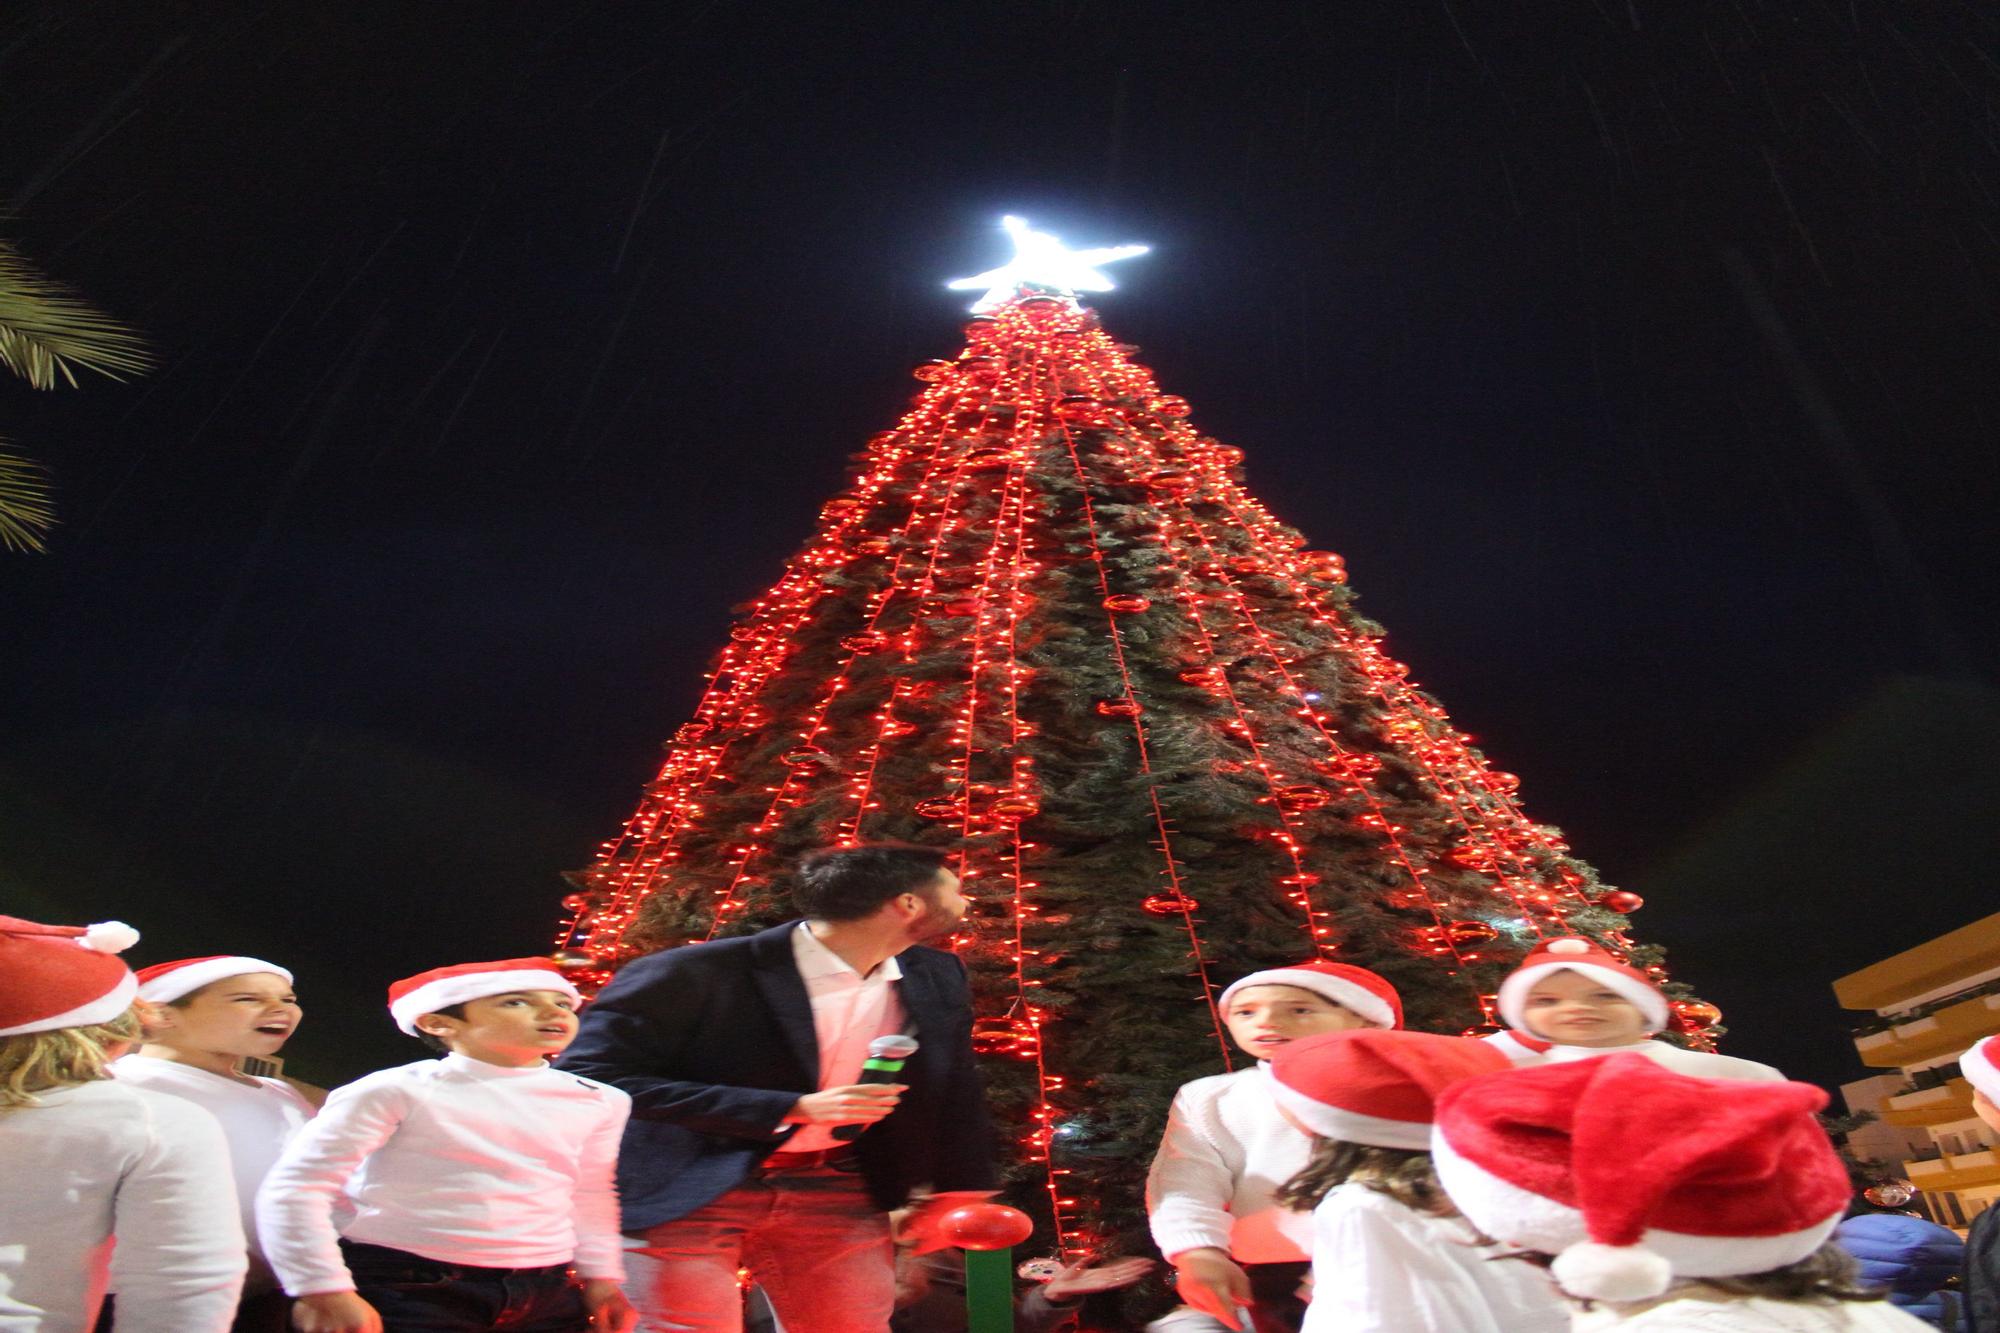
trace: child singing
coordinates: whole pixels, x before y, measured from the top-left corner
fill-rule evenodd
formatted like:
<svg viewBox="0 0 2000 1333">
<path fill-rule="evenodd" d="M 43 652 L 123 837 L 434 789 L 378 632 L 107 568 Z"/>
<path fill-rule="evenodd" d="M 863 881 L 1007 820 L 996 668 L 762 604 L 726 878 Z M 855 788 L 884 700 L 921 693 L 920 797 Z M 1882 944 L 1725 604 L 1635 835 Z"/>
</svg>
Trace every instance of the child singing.
<svg viewBox="0 0 2000 1333">
<path fill-rule="evenodd" d="M 1146 1188 L 1153 1239 L 1176 1269 L 1179 1291 L 1188 1305 L 1237 1328 L 1246 1309 L 1257 1333 L 1296 1333 L 1306 1307 L 1297 1293 L 1306 1275 L 1312 1242 L 1310 1221 L 1275 1202 L 1276 1189 L 1305 1166 L 1311 1147 L 1309 1137 L 1283 1119 L 1256 1067 L 1191 1081 L 1178 1091 Z M 1403 1013 L 1398 993 L 1383 977 L 1361 968 L 1320 959 L 1246 975 L 1223 991 L 1218 1007 L 1233 1044 L 1262 1062 L 1301 1039 L 1352 1028 L 1400 1028 Z"/>
</svg>

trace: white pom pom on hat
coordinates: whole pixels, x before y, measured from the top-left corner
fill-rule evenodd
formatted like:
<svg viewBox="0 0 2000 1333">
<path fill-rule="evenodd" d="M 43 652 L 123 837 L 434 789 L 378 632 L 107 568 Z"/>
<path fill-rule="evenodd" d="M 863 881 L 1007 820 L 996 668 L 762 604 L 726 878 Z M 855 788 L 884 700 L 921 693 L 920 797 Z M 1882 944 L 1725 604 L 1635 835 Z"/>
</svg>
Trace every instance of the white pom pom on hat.
<svg viewBox="0 0 2000 1333">
<path fill-rule="evenodd" d="M 1959 1059 L 1961 1073 L 1976 1090 L 1984 1094 L 1989 1101 L 2000 1106 L 2000 1036 L 1991 1036 L 1984 1039 L 1965 1052 Z"/>
<path fill-rule="evenodd" d="M 86 927 L 55 926 L 0 915 L 0 1037 L 98 1025 L 119 1017 L 131 1004 L 137 988 L 133 973 L 115 955 L 138 940 L 138 932 L 122 922 L 105 922 Z"/>
<path fill-rule="evenodd" d="M 1520 1068 L 1459 1083 L 1439 1095 L 1432 1152 L 1439 1178 L 1454 1203 L 1476 1228 L 1506 1244 L 1553 1256 L 1552 1276 L 1574 1296 L 1617 1302 L 1657 1296 L 1675 1278 L 1738 1276 L 1781 1268 L 1804 1259 L 1828 1239 L 1844 1212 L 1851 1191 L 1846 1171 L 1814 1114 L 1827 1103 L 1823 1091 L 1800 1083 L 1723 1081 L 1682 1076 L 1636 1054 L 1614 1054 L 1588 1060 Z"/>
<path fill-rule="evenodd" d="M 1545 940 L 1524 958 L 1520 966 L 1503 980 L 1496 996 L 1500 1017 L 1514 1030 L 1532 1033 L 1524 1018 L 1528 993 L 1542 979 L 1566 969 L 1585 974 L 1630 1001 L 1646 1018 L 1649 1033 L 1667 1028 L 1671 1015 L 1666 998 L 1643 972 L 1624 963 L 1591 940 L 1572 936 Z"/>
</svg>

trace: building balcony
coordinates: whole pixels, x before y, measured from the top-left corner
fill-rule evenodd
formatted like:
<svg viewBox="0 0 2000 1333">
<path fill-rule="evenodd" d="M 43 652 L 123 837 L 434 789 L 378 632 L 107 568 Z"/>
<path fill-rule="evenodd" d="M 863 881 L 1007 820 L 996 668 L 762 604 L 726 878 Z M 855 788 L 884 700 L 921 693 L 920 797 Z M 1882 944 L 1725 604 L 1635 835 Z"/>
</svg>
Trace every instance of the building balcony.
<svg viewBox="0 0 2000 1333">
<path fill-rule="evenodd" d="M 1943 1086 L 1897 1095 L 1888 1099 L 1880 1118 L 1886 1124 L 1904 1127 L 1919 1127 L 1948 1123 L 1973 1117 L 1971 1084 L 1963 1079 L 1953 1079 Z"/>
<path fill-rule="evenodd" d="M 1900 1068 L 1955 1054 L 1969 1047 L 1979 1039 L 2000 1030 L 2000 993 L 1973 997 L 1927 1016 L 1855 1039 L 1855 1045 L 1863 1063 L 1874 1068 Z"/>
<path fill-rule="evenodd" d="M 1994 1149 L 1986 1149 L 1978 1152 L 1962 1154 L 1946 1154 L 1934 1160 L 1911 1160 L 1904 1163 L 1907 1177 L 1917 1188 L 1926 1192 L 1953 1191 L 2000 1184 L 2000 1156 Z"/>
</svg>

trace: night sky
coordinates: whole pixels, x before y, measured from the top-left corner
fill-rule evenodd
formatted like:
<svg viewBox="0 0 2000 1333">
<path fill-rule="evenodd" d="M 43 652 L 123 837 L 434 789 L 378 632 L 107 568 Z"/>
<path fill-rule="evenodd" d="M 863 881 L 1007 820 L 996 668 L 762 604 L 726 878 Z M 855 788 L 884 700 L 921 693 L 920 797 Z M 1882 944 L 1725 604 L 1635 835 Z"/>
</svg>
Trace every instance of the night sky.
<svg viewBox="0 0 2000 1333">
<path fill-rule="evenodd" d="M 0 433 L 54 469 L 64 521 L 48 554 L 0 558 L 0 910 L 63 921 L 127 918 L 147 934 L 134 960 L 241 950 L 292 962 L 309 1010 L 292 1068 L 324 1082 L 411 1057 L 381 1012 L 382 985 L 426 965 L 545 949 L 562 882 L 626 816 L 739 604 L 773 581 L 865 437 L 895 421 L 920 360 L 958 352 L 964 302 L 941 283 L 1004 258 L 997 216 L 1014 210 L 1076 243 L 1151 242 L 1096 306 L 1210 434 L 1246 450 L 1249 485 L 1317 546 L 1341 551 L 1393 650 L 1606 878 L 1648 896 L 1634 928 L 1730 1016 L 1729 1049 L 1823 1081 L 1857 1074 L 1832 978 L 1993 910 L 2000 780 L 1994 600 L 2000 173 L 2000 21 L 1976 4 L 1662 0 L 936 5 L 431 0 L 293 5 L 25 0 L 0 19 L 0 235 L 151 337 L 162 367 L 142 380 L 46 394 L 0 379 Z"/>
</svg>

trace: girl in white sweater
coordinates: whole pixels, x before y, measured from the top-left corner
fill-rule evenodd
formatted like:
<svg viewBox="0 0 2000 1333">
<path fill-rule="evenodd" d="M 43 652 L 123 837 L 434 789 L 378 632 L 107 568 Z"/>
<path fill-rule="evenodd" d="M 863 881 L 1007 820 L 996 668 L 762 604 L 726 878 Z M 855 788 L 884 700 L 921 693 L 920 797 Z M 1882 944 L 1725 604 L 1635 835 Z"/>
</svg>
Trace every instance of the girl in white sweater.
<svg viewBox="0 0 2000 1333">
<path fill-rule="evenodd" d="M 1304 1302 L 1296 1293 L 1306 1274 L 1312 1244 L 1310 1220 L 1276 1203 L 1276 1189 L 1306 1165 L 1311 1139 L 1283 1119 L 1256 1067 L 1191 1081 L 1176 1094 L 1166 1132 L 1147 1181 L 1147 1204 L 1153 1238 L 1175 1268 L 1184 1301 L 1233 1328 L 1252 1327 L 1259 1333 L 1296 1333 L 1304 1313 Z M 1234 1045 L 1262 1062 L 1301 1038 L 1348 1029 L 1401 1027 L 1401 1000 L 1388 981 L 1368 970 L 1322 959 L 1247 975 L 1223 991 L 1218 1007 Z"/>
<path fill-rule="evenodd" d="M 243 1073 L 243 1060 L 276 1056 L 302 1019 L 289 969 L 251 957 L 222 955 L 180 960 L 147 967 L 136 974 L 145 1044 L 112 1065 L 112 1075 L 127 1086 L 142 1087 L 193 1103 L 216 1118 L 228 1141 L 241 1218 L 249 1244 L 250 1268 L 235 1333 L 279 1333 L 287 1327 L 289 1306 L 261 1254 L 254 1231 L 254 1204 L 259 1185 L 292 1138 L 314 1114 L 314 1106 L 284 1080 Z"/>
<path fill-rule="evenodd" d="M 1506 1058 L 1483 1041 L 1421 1033 L 1348 1031 L 1293 1043 L 1275 1056 L 1264 1075 L 1283 1114 L 1315 1138 L 1311 1163 L 1279 1192 L 1280 1202 L 1312 1213 L 1314 1294 L 1305 1316 L 1304 1333 L 1562 1333 L 1568 1318 L 1543 1270 L 1499 1253 L 1467 1224 L 1440 1189 L 1429 1152 L 1434 1099 L 1442 1090 L 1471 1077 L 1508 1069 Z"/>
<path fill-rule="evenodd" d="M 0 916 L 0 1182 L 0 1330 L 40 1333 L 87 1333 L 96 1321 L 108 1281 L 115 1282 L 126 1301 L 113 1320 L 116 1333 L 224 1333 L 234 1315 L 247 1261 L 223 1135 L 212 1117 L 182 1101 L 108 1079 L 105 1065 L 139 1035 L 133 974 L 114 955 L 137 940 L 136 932 L 118 922 L 85 928 L 47 926 Z"/>
<path fill-rule="evenodd" d="M 1629 1054 L 1483 1075 L 1448 1089 L 1439 1098 L 1432 1152 L 1441 1181 L 1460 1211 L 1484 1233 L 1543 1262 L 1572 1305 L 1576 1333 L 1922 1333 L 1928 1326 L 1857 1286 L 1855 1264 L 1829 1241 L 1851 1195 L 1847 1173 L 1814 1115 L 1828 1100 L 1821 1090 L 1800 1083 L 1722 1081 L 1684 1076 Z"/>
</svg>

